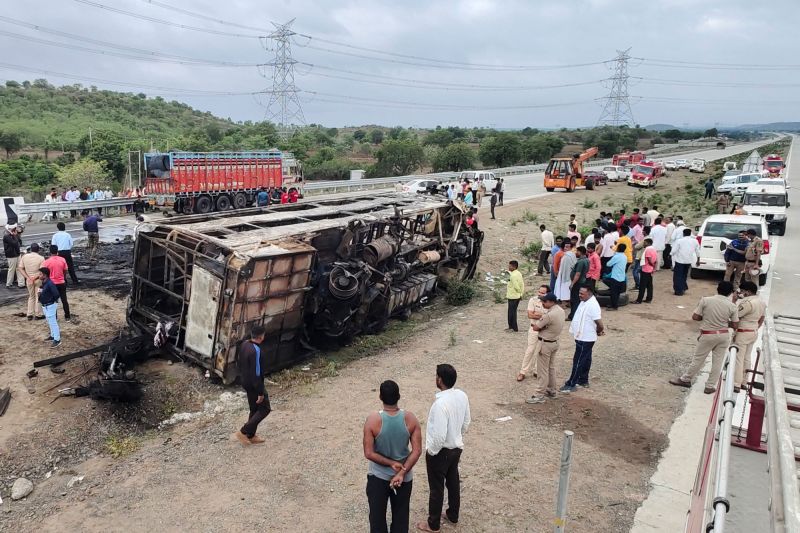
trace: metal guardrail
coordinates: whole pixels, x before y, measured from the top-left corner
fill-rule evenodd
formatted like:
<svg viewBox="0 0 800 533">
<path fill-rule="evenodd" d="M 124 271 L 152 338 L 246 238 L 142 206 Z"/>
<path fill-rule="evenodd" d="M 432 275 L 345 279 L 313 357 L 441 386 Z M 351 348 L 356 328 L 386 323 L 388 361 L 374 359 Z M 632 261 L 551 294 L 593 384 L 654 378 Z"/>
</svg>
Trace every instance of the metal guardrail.
<svg viewBox="0 0 800 533">
<path fill-rule="evenodd" d="M 50 202 L 17 204 L 13 204 L 13 209 L 20 215 L 55 212 L 74 211 L 81 211 L 86 209 L 93 210 L 99 208 L 120 207 L 133 204 L 136 198 L 129 198 L 119 198 L 99 200 L 92 200 L 69 202 Z"/>
<path fill-rule="evenodd" d="M 738 347 L 734 345 L 728 349 L 724 365 L 724 378 L 719 385 L 722 403 L 718 405 L 717 421 L 719 425 L 716 442 L 717 447 L 716 470 L 716 478 L 714 488 L 712 506 L 713 511 L 712 522 L 706 526 L 705 532 L 723 533 L 725 529 L 726 519 L 730 506 L 728 498 L 728 475 L 730 468 L 730 456 L 732 421 L 737 395 L 733 390 Z"/>
</svg>

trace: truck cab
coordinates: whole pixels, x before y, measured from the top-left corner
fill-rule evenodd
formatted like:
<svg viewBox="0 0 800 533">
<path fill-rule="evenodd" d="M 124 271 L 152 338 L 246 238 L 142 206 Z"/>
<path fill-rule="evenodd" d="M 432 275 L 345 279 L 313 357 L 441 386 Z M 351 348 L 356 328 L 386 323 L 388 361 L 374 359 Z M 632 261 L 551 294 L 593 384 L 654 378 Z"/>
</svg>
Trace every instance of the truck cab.
<svg viewBox="0 0 800 533">
<path fill-rule="evenodd" d="M 787 218 L 787 209 L 790 205 L 786 188 L 782 183 L 766 184 L 762 183 L 751 184 L 746 190 L 743 196 L 742 203 L 743 210 L 749 215 L 762 217 L 766 221 L 769 233 L 775 233 L 781 236 L 785 234 Z"/>
<path fill-rule="evenodd" d="M 764 158 L 763 163 L 763 169 L 769 173 L 769 175 L 777 177 L 781 174 L 785 165 L 783 159 L 779 155 L 775 154 L 770 154 Z"/>
<path fill-rule="evenodd" d="M 628 180 L 628 185 L 642 187 L 652 188 L 656 186 L 659 178 L 663 173 L 663 167 L 659 164 L 653 161 L 643 161 L 633 167 L 631 176 Z"/>
</svg>

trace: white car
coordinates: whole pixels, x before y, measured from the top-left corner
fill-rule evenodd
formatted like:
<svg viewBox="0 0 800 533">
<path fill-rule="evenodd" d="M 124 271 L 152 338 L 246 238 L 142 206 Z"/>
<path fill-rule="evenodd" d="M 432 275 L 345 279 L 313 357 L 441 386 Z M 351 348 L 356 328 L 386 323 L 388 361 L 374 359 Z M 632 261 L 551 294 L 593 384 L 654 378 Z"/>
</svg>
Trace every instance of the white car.
<svg viewBox="0 0 800 533">
<path fill-rule="evenodd" d="M 410 181 L 403 185 L 403 192 L 408 193 L 419 193 L 423 194 L 427 192 L 430 187 L 438 186 L 439 182 L 440 181 L 428 179 L 416 179 L 411 181 Z"/>
<path fill-rule="evenodd" d="M 760 173 L 747 173 L 745 174 L 738 174 L 724 178 L 722 184 L 716 188 L 718 193 L 736 194 L 740 194 L 744 192 L 750 184 L 755 183 L 763 178 Z"/>
<path fill-rule="evenodd" d="M 770 265 L 770 245 L 767 224 L 764 218 L 758 216 L 721 214 L 709 216 L 701 225 L 697 235 L 697 239 L 700 245 L 698 264 L 692 266 L 691 277 L 696 280 L 701 270 L 720 272 L 724 272 L 726 268 L 724 253 L 729 243 L 738 237 L 738 233 L 753 228 L 764 243 L 764 251 L 761 258 L 759 285 L 765 285 Z"/>
<path fill-rule="evenodd" d="M 665 170 L 678 170 L 679 168 L 678 163 L 675 161 L 665 161 L 664 166 Z"/>
<path fill-rule="evenodd" d="M 772 179 L 770 184 L 760 184 L 761 180 L 757 183 L 750 185 L 744 193 L 742 201 L 742 209 L 749 215 L 765 218 L 769 233 L 776 233 L 780 236 L 785 235 L 787 220 L 787 209 L 790 205 L 786 188 L 779 179 Z"/>
<path fill-rule="evenodd" d="M 675 160 L 675 162 L 676 166 L 677 164 L 678 169 L 687 169 L 691 166 L 690 165 L 689 161 L 685 159 L 679 159 Z"/>
<path fill-rule="evenodd" d="M 704 159 L 697 158 L 692 160 L 689 169 L 690 172 L 698 172 L 700 173 L 705 172 L 706 162 Z"/>
<path fill-rule="evenodd" d="M 459 176 L 458 181 L 459 183 L 463 183 L 465 179 L 475 188 L 475 184 L 478 183 L 483 182 L 489 195 L 496 186 L 498 181 L 494 173 L 486 171 L 462 171 Z"/>
<path fill-rule="evenodd" d="M 603 167 L 602 171 L 607 177 L 609 182 L 626 181 L 631 175 L 630 171 L 623 166 L 614 165 L 611 165 Z"/>
</svg>

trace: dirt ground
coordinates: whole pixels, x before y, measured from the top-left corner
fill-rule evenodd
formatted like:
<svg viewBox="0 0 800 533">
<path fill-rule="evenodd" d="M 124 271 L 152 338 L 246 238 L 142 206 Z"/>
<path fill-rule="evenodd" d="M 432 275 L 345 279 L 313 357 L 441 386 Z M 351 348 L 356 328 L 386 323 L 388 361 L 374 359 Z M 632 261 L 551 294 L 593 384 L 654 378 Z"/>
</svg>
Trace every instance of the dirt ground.
<svg viewBox="0 0 800 533">
<path fill-rule="evenodd" d="M 690 280 L 688 296 L 672 296 L 670 271 L 655 274 L 655 303 L 604 313 L 607 333 L 595 347 L 591 389 L 533 406 L 523 402 L 532 393 L 533 381 L 515 382 L 527 334 L 505 332 L 505 303 L 496 301 L 484 272 L 498 273 L 527 243 L 538 240 L 540 222 L 563 232 L 570 212 L 589 223 L 599 210 L 631 206 L 636 190 L 620 183 L 596 190 L 554 194 L 501 207 L 495 222 L 482 209 L 480 224 L 487 234 L 479 275 L 480 296 L 467 307 L 451 308 L 440 299 L 405 323 L 396 323 L 384 334 L 355 341 L 361 353 L 373 354 L 344 363 L 334 354 L 324 354 L 327 359 L 276 377 L 282 386 L 269 386 L 273 411 L 260 430 L 267 444 L 244 449 L 230 438 L 243 421 L 245 402 L 239 399 L 203 405 L 203 400 L 216 400 L 225 389 L 207 382 L 196 368 L 154 360 L 143 369 L 149 384 L 144 407 L 124 409 L 83 399 L 62 399 L 50 405 L 53 395 L 43 391 L 83 368 L 75 361 L 63 377 L 41 371 L 32 396 L 21 381 L 30 362 L 50 351 L 40 346 L 46 326 L 10 317 L 16 309 L 0 308 L 1 383 L 10 382 L 15 394 L 8 412 L 0 421 L 0 479 L 4 503 L 0 509 L 0 530 L 19 531 L 228 531 L 251 527 L 269 531 L 359 532 L 367 530 L 366 465 L 360 443 L 365 414 L 380 407 L 376 390 L 382 379 L 395 379 L 401 385 L 401 406 L 416 413 L 423 425 L 435 393 L 435 364 L 449 361 L 459 372 L 458 386 L 469 394 L 473 418 L 462 459 L 462 512 L 458 531 L 551 531 L 563 429 L 575 431 L 568 518 L 570 532 L 628 531 L 636 509 L 649 491 L 648 480 L 665 445 L 670 426 L 683 407 L 684 390 L 670 386 L 666 380 L 687 362 L 694 342 L 690 312 L 699 297 L 713 292 L 712 280 Z M 124 303 L 101 292 L 86 292 L 74 304 L 83 322 L 65 325 L 65 351 L 114 333 L 123 322 Z M 689 209 L 683 173 L 671 173 L 654 192 L 674 198 L 675 209 Z M 411 521 L 425 518 L 428 492 L 423 463 L 416 468 Z M 569 373 L 573 345 L 565 328 L 556 365 L 560 382 Z M 27 499 L 11 503 L 8 488 L 22 474 L 37 484 Z M 154 421 L 179 411 L 204 411 L 190 421 L 158 430 Z M 522 268 L 529 291 L 546 279 L 535 277 L 535 263 L 526 262 Z M 76 474 L 86 477 L 70 489 L 67 482 Z M 696 195 L 698 175 L 691 178 Z"/>
</svg>

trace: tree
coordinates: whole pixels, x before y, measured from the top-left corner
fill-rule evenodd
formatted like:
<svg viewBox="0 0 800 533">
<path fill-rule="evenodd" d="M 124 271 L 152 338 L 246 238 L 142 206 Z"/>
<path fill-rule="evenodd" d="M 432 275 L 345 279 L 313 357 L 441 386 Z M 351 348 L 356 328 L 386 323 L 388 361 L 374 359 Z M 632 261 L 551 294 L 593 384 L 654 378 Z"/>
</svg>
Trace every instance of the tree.
<svg viewBox="0 0 800 533">
<path fill-rule="evenodd" d="M 374 172 L 392 175 L 405 175 L 412 172 L 421 166 L 424 161 L 424 154 L 422 146 L 414 140 L 407 139 L 405 140 L 390 140 L 384 143 L 380 149 L 376 152 L 377 161 Z"/>
<path fill-rule="evenodd" d="M 95 188 L 105 188 L 111 185 L 113 174 L 108 170 L 103 162 L 93 160 L 89 158 L 82 158 L 70 166 L 61 168 L 57 173 L 57 178 L 60 185 L 64 187 L 74 186 L 81 188 L 88 186 Z"/>
<path fill-rule="evenodd" d="M 522 152 L 524 160 L 535 164 L 545 162 L 561 151 L 565 144 L 563 140 L 557 136 L 545 134 L 537 134 L 523 141 L 522 146 Z"/>
<path fill-rule="evenodd" d="M 662 135 L 664 138 L 674 142 L 676 142 L 683 138 L 683 134 L 680 130 L 674 129 L 670 129 L 663 132 Z"/>
<path fill-rule="evenodd" d="M 22 146 L 22 140 L 19 133 L 10 131 L 0 131 L 0 145 L 6 152 L 6 159 L 10 158 L 11 154 L 20 150 Z"/>
<path fill-rule="evenodd" d="M 123 139 L 116 133 L 108 130 L 96 130 L 91 135 L 87 134 L 79 141 L 78 149 L 82 156 L 87 156 L 96 161 L 104 163 L 106 169 L 110 170 L 115 178 L 120 179 L 124 176 L 126 169 L 126 165 L 127 153 Z"/>
<path fill-rule="evenodd" d="M 706 130 L 703 134 L 704 137 L 717 137 L 719 133 L 717 128 L 716 127 Z"/>
<path fill-rule="evenodd" d="M 367 134 L 364 130 L 358 129 L 353 132 L 353 137 L 355 141 L 361 142 L 366 138 Z"/>
<path fill-rule="evenodd" d="M 388 133 L 389 139 L 394 140 L 399 140 L 404 139 L 408 137 L 408 131 L 403 129 L 401 126 L 397 126 L 390 129 Z"/>
<path fill-rule="evenodd" d="M 453 132 L 446 129 L 436 129 L 426 135 L 423 141 L 423 145 L 433 145 L 444 148 L 453 143 L 455 139 Z"/>
<path fill-rule="evenodd" d="M 502 167 L 512 165 L 520 161 L 522 154 L 520 139 L 514 134 L 510 133 L 498 133 L 484 140 L 479 149 L 479 156 L 484 165 L 495 167 Z"/>
<path fill-rule="evenodd" d="M 377 145 L 382 143 L 384 138 L 384 134 L 382 130 L 375 129 L 370 132 L 369 136 L 372 143 Z"/>
<path fill-rule="evenodd" d="M 435 172 L 448 171 L 460 171 L 473 167 L 476 156 L 475 151 L 464 142 L 451 144 L 440 150 L 433 160 L 433 169 Z"/>
</svg>

